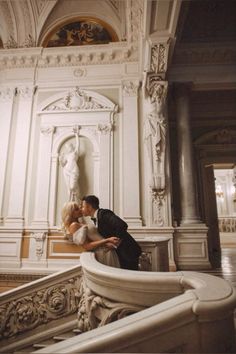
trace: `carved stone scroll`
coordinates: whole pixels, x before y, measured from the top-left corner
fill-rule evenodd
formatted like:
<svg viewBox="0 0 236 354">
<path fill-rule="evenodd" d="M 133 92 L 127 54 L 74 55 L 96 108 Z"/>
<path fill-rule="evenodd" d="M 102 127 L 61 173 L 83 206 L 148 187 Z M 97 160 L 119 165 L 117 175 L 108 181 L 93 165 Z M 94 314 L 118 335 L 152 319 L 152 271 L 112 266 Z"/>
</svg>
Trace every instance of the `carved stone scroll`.
<svg viewBox="0 0 236 354">
<path fill-rule="evenodd" d="M 112 322 L 119 319 L 123 318 L 131 314 L 135 313 L 144 309 L 144 307 L 130 304 L 115 302 L 108 299 L 100 296 L 94 293 L 86 286 L 85 282 L 81 282 L 81 294 L 80 292 L 81 299 L 79 304 L 78 317 L 78 328 L 83 332 L 88 331 Z"/>
</svg>

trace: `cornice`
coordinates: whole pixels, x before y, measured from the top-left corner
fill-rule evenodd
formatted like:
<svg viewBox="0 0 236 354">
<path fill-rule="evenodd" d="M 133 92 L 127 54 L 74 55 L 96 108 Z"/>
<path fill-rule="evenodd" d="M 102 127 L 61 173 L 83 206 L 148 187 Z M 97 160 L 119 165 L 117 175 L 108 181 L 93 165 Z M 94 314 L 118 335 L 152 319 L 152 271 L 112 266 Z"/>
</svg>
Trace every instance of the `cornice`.
<svg viewBox="0 0 236 354">
<path fill-rule="evenodd" d="M 115 42 L 107 45 L 76 47 L 50 48 L 26 48 L 4 49 L 0 50 L 0 69 L 23 68 L 28 67 L 28 68 L 37 66 L 40 67 L 63 67 L 70 66 L 114 64 L 137 61 L 138 59 L 138 50 L 136 46 L 128 45 L 127 42 Z"/>
<path fill-rule="evenodd" d="M 235 64 L 236 58 L 236 43 L 225 43 L 221 45 L 210 44 L 192 45 L 191 44 L 185 45 L 179 45 L 176 49 L 173 57 L 172 66 L 181 65 L 205 65 L 209 64 L 213 65 L 220 64 Z"/>
</svg>

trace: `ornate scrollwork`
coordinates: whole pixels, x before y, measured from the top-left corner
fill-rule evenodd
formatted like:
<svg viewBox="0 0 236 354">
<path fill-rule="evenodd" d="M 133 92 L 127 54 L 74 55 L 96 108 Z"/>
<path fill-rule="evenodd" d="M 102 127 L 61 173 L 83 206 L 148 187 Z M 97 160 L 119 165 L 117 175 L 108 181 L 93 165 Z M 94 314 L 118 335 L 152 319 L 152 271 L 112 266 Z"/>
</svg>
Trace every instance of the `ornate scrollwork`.
<svg viewBox="0 0 236 354">
<path fill-rule="evenodd" d="M 125 317 L 131 314 L 135 313 L 144 309 L 143 306 L 134 305 L 123 303 L 115 302 L 103 297 L 99 296 L 94 293 L 82 282 L 81 287 L 82 294 L 81 299 L 79 304 L 78 319 L 78 328 L 83 332 L 99 327 Z"/>
<path fill-rule="evenodd" d="M 103 104 L 98 102 L 95 98 L 91 96 L 86 92 L 78 87 L 77 87 L 73 90 L 69 91 L 63 99 L 56 102 L 47 106 L 45 109 L 46 111 L 50 110 L 55 111 L 63 111 L 70 110 L 68 111 L 75 110 L 73 111 L 85 110 L 106 109 L 110 108 Z"/>
<path fill-rule="evenodd" d="M 40 325 L 76 312 L 78 307 L 79 299 L 78 291 L 80 283 L 80 278 L 74 278 L 61 283 L 35 292 L 30 295 L 11 301 L 0 306 L 0 339 L 8 338 L 35 328 Z"/>
</svg>

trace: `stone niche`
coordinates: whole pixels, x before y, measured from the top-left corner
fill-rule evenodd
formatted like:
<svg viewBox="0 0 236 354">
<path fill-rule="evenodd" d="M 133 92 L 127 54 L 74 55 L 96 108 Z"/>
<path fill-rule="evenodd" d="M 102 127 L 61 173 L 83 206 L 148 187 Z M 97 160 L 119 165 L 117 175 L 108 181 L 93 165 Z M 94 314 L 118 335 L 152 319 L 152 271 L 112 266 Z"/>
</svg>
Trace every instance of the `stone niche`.
<svg viewBox="0 0 236 354">
<path fill-rule="evenodd" d="M 60 156 L 65 149 L 65 145 L 69 143 L 75 144 L 75 129 L 79 138 L 79 154 L 78 165 L 80 172 L 78 183 L 79 187 L 79 198 L 86 194 L 91 193 L 99 196 L 101 203 L 104 207 L 112 208 L 113 182 L 113 136 L 114 114 L 117 110 L 117 106 L 107 98 L 93 91 L 82 90 L 77 87 L 66 92 L 57 94 L 52 97 L 47 98 L 41 105 L 37 113 L 40 123 L 40 132 L 38 152 L 37 172 L 34 206 L 34 213 L 32 222 L 32 226 L 40 228 L 48 227 L 51 229 L 57 227 L 60 223 L 60 213 L 62 206 L 68 199 L 67 191 L 61 165 L 59 161 Z"/>
</svg>

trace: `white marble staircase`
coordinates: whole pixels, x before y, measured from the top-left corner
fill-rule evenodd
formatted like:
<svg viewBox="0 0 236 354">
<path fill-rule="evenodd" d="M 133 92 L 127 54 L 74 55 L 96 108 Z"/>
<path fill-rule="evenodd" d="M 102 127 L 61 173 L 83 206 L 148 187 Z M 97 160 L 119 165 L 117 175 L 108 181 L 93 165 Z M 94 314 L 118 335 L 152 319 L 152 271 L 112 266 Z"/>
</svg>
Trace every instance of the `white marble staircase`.
<svg viewBox="0 0 236 354">
<path fill-rule="evenodd" d="M 2 342 L 0 353 L 32 353 L 36 354 L 65 353 L 129 353 L 133 352 L 146 353 L 235 353 L 235 346 L 234 310 L 236 306 L 236 293 L 234 288 L 225 280 L 202 273 L 192 272 L 156 272 L 130 271 L 108 267 L 97 262 L 93 253 L 87 252 L 81 255 L 82 275 L 78 266 L 37 281 L 0 296 L 0 309 L 9 317 L 7 308 L 11 306 L 17 307 L 19 311 L 10 318 L 17 325 L 9 328 L 11 322 L 7 322 L 2 333 L 6 338 Z M 30 321 L 27 316 L 22 320 L 22 308 L 30 300 L 25 311 L 26 316 L 33 300 L 32 292 L 41 299 L 34 304 L 42 311 L 46 306 L 47 312 L 46 323 L 37 326 L 33 315 L 30 323 L 34 325 L 32 329 L 24 327 L 24 321 Z M 73 329 L 77 326 L 83 333 L 74 335 Z M 52 316 L 52 311 L 57 311 L 57 319 Z M 74 301 L 67 302 L 68 297 Z M 42 299 L 48 300 L 42 304 Z M 48 293 L 52 297 L 47 299 Z M 9 331 L 9 337 L 5 336 Z"/>
</svg>

